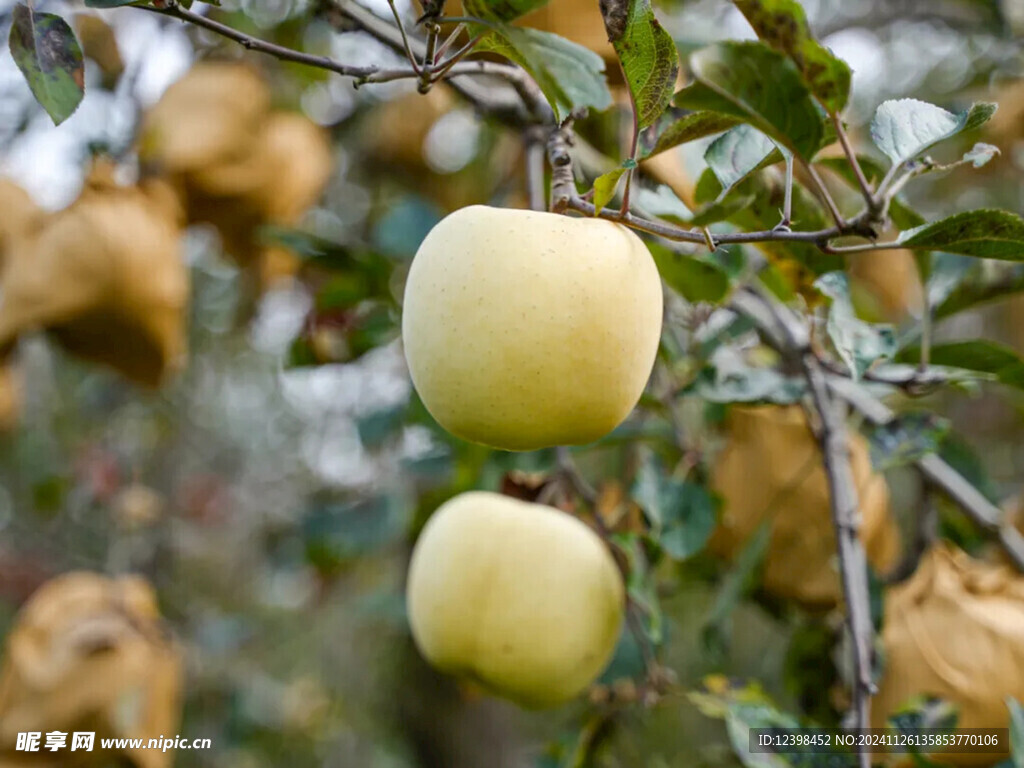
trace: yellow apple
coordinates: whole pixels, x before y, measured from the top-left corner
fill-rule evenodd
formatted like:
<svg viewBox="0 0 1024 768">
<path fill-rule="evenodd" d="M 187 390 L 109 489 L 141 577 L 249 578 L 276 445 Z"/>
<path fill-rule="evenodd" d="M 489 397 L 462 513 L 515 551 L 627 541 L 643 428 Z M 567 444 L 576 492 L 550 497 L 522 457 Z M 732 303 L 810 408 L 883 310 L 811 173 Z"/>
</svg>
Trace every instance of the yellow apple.
<svg viewBox="0 0 1024 768">
<path fill-rule="evenodd" d="M 426 660 L 442 671 L 473 679 L 497 694 L 530 708 L 555 706 L 581 693 L 607 666 L 619 637 L 624 613 L 624 586 L 616 563 L 601 539 L 581 521 L 556 509 L 488 492 L 468 492 L 453 498 L 436 511 L 423 530 L 413 552 L 407 584 L 407 605 L 412 634 Z"/>
<path fill-rule="evenodd" d="M 415 256 L 406 282 L 403 313 L 403 341 L 412 380 L 427 409 L 442 426 L 461 438 L 508 450 L 533 450 L 541 447 L 589 443 L 608 433 L 624 420 L 641 396 L 657 353 L 662 319 L 662 287 L 653 259 L 641 240 L 627 228 L 607 221 L 531 211 L 471 206 L 448 215 L 430 231 Z"/>
</svg>

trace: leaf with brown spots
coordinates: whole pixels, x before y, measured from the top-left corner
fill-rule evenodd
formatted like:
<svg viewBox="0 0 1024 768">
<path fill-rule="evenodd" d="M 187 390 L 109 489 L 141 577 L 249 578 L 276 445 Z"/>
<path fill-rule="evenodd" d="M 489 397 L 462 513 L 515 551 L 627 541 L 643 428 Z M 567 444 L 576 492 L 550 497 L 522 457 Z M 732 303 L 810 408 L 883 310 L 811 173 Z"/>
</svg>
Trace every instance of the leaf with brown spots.
<svg viewBox="0 0 1024 768">
<path fill-rule="evenodd" d="M 9 46 L 15 62 L 23 74 L 35 98 L 58 126 L 77 109 L 84 95 L 84 68 L 82 51 L 69 25 L 57 15 L 33 11 L 23 4 L 17 4 L 13 10 Z"/>
<path fill-rule="evenodd" d="M 464 0 L 463 5 L 467 14 L 482 19 L 501 22 L 510 21 L 546 5 L 549 0 Z"/>
<path fill-rule="evenodd" d="M 688 109 L 709 111 L 732 116 L 755 127 L 795 154 L 809 160 L 819 151 L 828 137 L 821 111 L 792 61 L 763 43 L 754 41 L 735 42 L 727 41 L 703 48 L 690 56 L 690 65 L 696 81 L 675 94 L 674 105 Z"/>
<path fill-rule="evenodd" d="M 643 129 L 655 123 L 664 112 L 671 100 L 679 70 L 679 55 L 673 39 L 656 18 L 649 0 L 602 0 L 601 7 L 609 37 L 619 58 L 633 102 L 639 127 Z"/>
<path fill-rule="evenodd" d="M 1024 221 L 1018 215 L 990 208 L 959 213 L 944 219 L 903 232 L 898 241 L 901 246 L 913 249 L 935 250 L 962 255 L 1010 261 L 1024 261 Z"/>
<path fill-rule="evenodd" d="M 848 65 L 815 40 L 809 28 L 803 8 L 796 0 L 734 0 L 734 3 L 747 19 L 761 40 L 774 49 L 783 53 L 792 60 L 815 96 L 830 113 L 838 113 L 845 107 L 848 100 L 851 81 L 851 71 Z"/>
</svg>

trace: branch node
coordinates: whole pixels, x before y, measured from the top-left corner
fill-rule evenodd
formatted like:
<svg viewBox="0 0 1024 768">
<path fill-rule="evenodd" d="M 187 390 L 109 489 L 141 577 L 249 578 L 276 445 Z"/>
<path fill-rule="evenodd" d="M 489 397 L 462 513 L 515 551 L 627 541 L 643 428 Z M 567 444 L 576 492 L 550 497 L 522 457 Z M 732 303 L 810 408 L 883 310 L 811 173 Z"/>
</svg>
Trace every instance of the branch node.
<svg viewBox="0 0 1024 768">
<path fill-rule="evenodd" d="M 550 211 L 563 214 L 569 208 L 571 200 L 577 193 L 573 175 L 571 154 L 569 149 L 573 142 L 571 126 L 571 119 L 562 126 L 553 130 L 548 137 L 548 160 L 552 170 L 550 204 Z"/>
</svg>

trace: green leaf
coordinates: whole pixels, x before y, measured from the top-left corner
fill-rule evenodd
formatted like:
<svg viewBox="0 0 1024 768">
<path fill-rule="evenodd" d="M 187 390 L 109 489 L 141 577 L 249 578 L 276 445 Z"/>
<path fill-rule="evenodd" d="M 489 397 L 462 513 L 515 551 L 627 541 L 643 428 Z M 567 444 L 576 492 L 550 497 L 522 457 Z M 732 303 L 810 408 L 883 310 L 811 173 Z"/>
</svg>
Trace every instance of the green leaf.
<svg viewBox="0 0 1024 768">
<path fill-rule="evenodd" d="M 1005 211 L 990 209 L 982 209 L 959 213 L 945 219 L 902 232 L 896 243 L 908 248 L 936 250 L 976 257 L 1015 261 L 1024 261 L 1024 221 L 1019 216 Z"/>
<path fill-rule="evenodd" d="M 716 524 L 716 507 L 712 498 L 704 487 L 692 482 L 674 482 L 675 503 L 669 507 L 669 515 L 665 520 L 659 541 L 660 545 L 670 557 L 676 560 L 684 560 L 702 551 L 706 545 Z"/>
<path fill-rule="evenodd" d="M 982 339 L 964 341 L 933 345 L 928 360 L 935 365 L 959 368 L 993 375 L 1002 384 L 1024 390 L 1024 361 L 1014 350 L 998 343 Z M 900 359 L 907 362 L 917 362 L 920 358 L 920 348 L 910 348 L 900 353 Z"/>
<path fill-rule="evenodd" d="M 770 230 L 780 222 L 785 190 L 781 177 L 767 172 L 753 174 L 738 184 L 718 202 L 732 209 L 726 220 L 744 231 Z M 810 243 L 781 241 L 767 241 L 757 246 L 775 262 L 791 261 L 803 265 L 812 276 L 844 268 L 844 260 L 837 254 L 825 254 L 816 246 Z M 815 198 L 802 186 L 794 185 L 792 203 L 793 220 L 800 223 L 801 229 L 814 230 L 827 226 L 826 215 Z M 718 180 L 710 170 L 706 170 L 697 183 L 695 197 L 699 203 L 716 200 L 721 190 Z M 702 209 L 695 219 L 713 211 Z M 736 204 L 743 199 L 744 205 Z"/>
<path fill-rule="evenodd" d="M 891 199 L 889 210 L 890 218 L 895 226 L 901 230 L 906 230 L 921 226 L 926 223 L 925 218 L 898 198 Z"/>
<path fill-rule="evenodd" d="M 626 583 L 628 598 L 641 610 L 643 633 L 653 645 L 660 646 L 664 638 L 664 621 L 655 576 L 648 563 L 644 549 L 644 542 L 639 535 L 632 533 L 612 534 L 612 542 L 626 560 Z"/>
<path fill-rule="evenodd" d="M 656 457 L 649 454 L 639 467 L 632 491 L 632 496 L 644 511 L 652 525 L 652 537 L 672 559 L 684 560 L 702 550 L 710 537 L 716 521 L 716 508 L 713 500 L 705 488 L 695 483 L 678 480 L 668 476 Z"/>
<path fill-rule="evenodd" d="M 84 68 L 82 51 L 69 25 L 60 16 L 34 11 L 19 3 L 13 9 L 9 45 L 14 61 L 24 76 L 34 96 L 57 126 L 75 112 L 84 95 Z"/>
<path fill-rule="evenodd" d="M 490 21 L 503 22 L 511 21 L 532 11 L 547 5 L 549 0 L 464 0 L 463 8 L 467 15 Z"/>
<path fill-rule="evenodd" d="M 135 4 L 140 2 L 140 0 L 85 0 L 84 4 L 86 7 L 99 9 L 106 9 L 125 6 Z"/>
<path fill-rule="evenodd" d="M 679 70 L 679 55 L 672 37 L 661 25 L 654 13 L 649 0 L 602 0 L 601 7 L 608 36 L 619 58 L 636 112 L 638 127 L 642 129 L 654 124 L 663 113 L 671 100 Z"/>
<path fill-rule="evenodd" d="M 331 568 L 357 557 L 375 552 L 400 540 L 407 528 L 409 521 L 409 507 L 392 496 L 380 496 L 362 500 L 314 499 L 304 514 L 301 525 L 308 560 L 322 567 Z"/>
<path fill-rule="evenodd" d="M 653 189 L 638 185 L 633 188 L 633 199 L 636 208 L 646 215 L 662 218 L 679 223 L 690 223 L 692 214 L 685 204 L 668 185 L 662 184 Z"/>
<path fill-rule="evenodd" d="M 642 157 L 647 158 L 689 142 L 726 131 L 739 123 L 740 119 L 734 116 L 708 111 L 694 112 L 672 121 L 664 129 L 659 132 L 656 142 L 650 149 L 642 153 Z"/>
<path fill-rule="evenodd" d="M 799 156 L 809 160 L 819 150 L 826 135 L 821 114 L 810 92 L 793 63 L 781 54 L 758 42 L 723 42 L 697 51 L 691 57 L 691 66 L 696 82 L 676 94 L 675 105 L 692 109 L 712 111 L 731 115 L 751 124 Z"/>
<path fill-rule="evenodd" d="M 719 302 L 729 290 L 729 277 L 720 266 L 699 256 L 675 252 L 663 246 L 653 244 L 650 248 L 661 277 L 667 284 L 690 302 Z"/>
<path fill-rule="evenodd" d="M 1010 713 L 1010 731 L 1011 755 L 1015 768 L 1024 768 L 1024 708 L 1021 703 L 1012 697 L 1008 697 L 1005 702 Z"/>
<path fill-rule="evenodd" d="M 979 127 L 989 120 L 996 111 L 996 104 L 978 103 L 962 113 L 954 114 L 932 104 L 913 99 L 902 99 L 883 102 L 877 109 L 870 128 L 872 139 L 876 145 L 896 166 L 917 157 L 937 143 L 965 131 Z"/>
<path fill-rule="evenodd" d="M 620 179 L 628 170 L 626 167 L 621 166 L 601 175 L 595 180 L 593 186 L 594 192 L 593 203 L 595 207 L 595 216 L 614 198 Z"/>
<path fill-rule="evenodd" d="M 694 215 L 690 222 L 692 226 L 700 227 L 723 221 L 729 220 L 755 202 L 755 195 L 730 195 L 722 200 L 717 200 L 700 208 Z"/>
<path fill-rule="evenodd" d="M 826 329 L 838 353 L 850 370 L 855 380 L 859 379 L 867 370 L 879 360 L 892 357 L 896 350 L 895 334 L 890 326 L 870 324 L 858 318 L 851 301 L 849 282 L 846 273 L 837 271 L 823 275 L 814 283 L 817 289 L 832 300 L 827 322 Z"/>
<path fill-rule="evenodd" d="M 497 52 L 525 68 L 538 84 L 551 106 L 557 120 L 562 121 L 575 109 L 592 108 L 601 112 L 612 104 L 612 97 L 605 80 L 603 59 L 593 51 L 554 34 L 533 29 L 514 27 L 496 22 L 487 25 L 492 29 L 478 44 L 478 50 Z"/>
<path fill-rule="evenodd" d="M 786 54 L 794 63 L 813 93 L 830 113 L 838 113 L 845 107 L 849 97 L 851 78 L 851 68 L 818 42 L 811 33 L 802 6 L 795 0 L 734 0 L 735 4 L 748 20 L 760 39 L 773 48 Z"/>
<path fill-rule="evenodd" d="M 872 466 L 879 472 L 911 464 L 925 455 L 937 452 L 949 432 L 950 426 L 949 421 L 928 412 L 907 412 L 888 422 L 868 429 L 867 434 L 869 442 Z"/>
<path fill-rule="evenodd" d="M 749 125 L 742 124 L 730 130 L 715 140 L 705 152 L 704 159 L 722 187 L 720 197 L 755 170 L 759 169 L 774 152 L 776 162 L 781 158 L 776 149 L 775 143 L 766 135 Z"/>
</svg>

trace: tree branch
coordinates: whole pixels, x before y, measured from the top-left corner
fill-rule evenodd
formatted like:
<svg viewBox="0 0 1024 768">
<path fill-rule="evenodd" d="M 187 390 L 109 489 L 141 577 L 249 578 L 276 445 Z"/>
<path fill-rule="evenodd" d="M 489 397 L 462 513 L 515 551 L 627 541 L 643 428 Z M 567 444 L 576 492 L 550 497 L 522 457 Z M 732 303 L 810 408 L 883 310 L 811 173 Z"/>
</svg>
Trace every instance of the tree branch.
<svg viewBox="0 0 1024 768">
<path fill-rule="evenodd" d="M 525 148 L 525 165 L 526 185 L 530 208 L 537 211 L 546 211 L 546 203 L 544 179 L 545 157 L 545 137 L 542 129 L 535 128 L 527 131 L 524 138 Z"/>
<path fill-rule="evenodd" d="M 915 463 L 925 480 L 955 503 L 980 529 L 994 536 L 1001 544 L 1009 557 L 1020 571 L 1024 572 L 1024 536 L 1012 525 L 1008 523 L 1002 510 L 990 501 L 956 470 L 936 454 L 928 454 L 918 459 Z M 788 316 L 792 323 L 800 324 L 787 307 L 774 307 L 769 301 L 748 290 L 736 291 L 730 303 L 730 308 L 752 320 L 766 342 L 783 355 L 788 348 L 786 331 L 781 319 Z M 872 424 L 882 426 L 896 419 L 896 413 L 844 374 L 830 373 L 825 378 L 833 395 L 845 401 Z"/>
<path fill-rule="evenodd" d="M 1017 568 L 1024 573 L 1024 537 L 1015 527 L 1005 520 L 1005 513 L 989 500 L 955 469 L 936 454 L 928 454 L 916 460 L 916 466 L 923 476 L 935 489 L 940 490 L 968 515 L 979 528 L 995 536 Z M 828 378 L 830 388 L 873 424 L 884 425 L 896 418 L 897 414 L 845 377 L 832 376 Z"/>
<path fill-rule="evenodd" d="M 843 217 L 824 182 L 812 163 L 806 161 L 801 158 L 801 163 L 809 177 L 814 183 L 818 196 L 825 205 L 836 225 L 836 229 L 841 232 L 845 232 L 849 229 L 849 225 Z"/>
<path fill-rule="evenodd" d="M 878 215 L 882 207 L 868 181 L 853 149 L 841 119 L 837 113 L 833 113 L 831 117 L 839 140 L 845 155 L 852 168 L 868 210 L 873 215 Z"/>
<path fill-rule="evenodd" d="M 671 241 L 705 245 L 712 251 L 721 245 L 768 242 L 802 242 L 812 244 L 827 252 L 835 250 L 827 243 L 833 238 L 848 235 L 869 237 L 874 234 L 864 214 L 826 229 L 811 231 L 792 231 L 786 228 L 755 232 L 715 234 L 687 229 L 662 221 L 638 216 L 627 210 L 604 208 L 598 211 L 595 206 L 577 193 L 574 178 L 571 148 L 574 140 L 570 123 L 553 130 L 548 142 L 548 155 L 552 170 L 551 195 L 551 210 L 562 213 L 573 210 L 588 216 L 610 220 Z"/>
<path fill-rule="evenodd" d="M 141 5 L 138 8 L 184 21 L 205 29 L 237 43 L 250 50 L 272 56 L 280 60 L 292 62 L 325 70 L 356 79 L 359 84 L 388 82 L 393 80 L 419 78 L 421 73 L 411 65 L 407 68 L 381 68 L 373 65 L 365 66 L 349 65 L 328 57 L 306 53 L 268 42 L 241 32 L 227 25 L 177 5 L 171 5 L 165 8 Z M 526 73 L 517 66 L 487 61 L 465 61 L 453 65 L 447 72 L 448 78 L 464 75 L 495 75 L 510 81 L 520 81 L 526 77 Z"/>
<path fill-rule="evenodd" d="M 843 414 L 828 386 L 826 375 L 811 347 L 809 334 L 799 319 L 788 310 L 750 289 L 743 289 L 734 298 L 741 312 L 749 308 L 756 322 L 765 322 L 784 357 L 800 365 L 810 391 L 812 412 L 820 423 L 817 434 L 829 487 L 830 504 L 835 532 L 848 625 L 853 645 L 855 728 L 870 728 L 870 698 L 875 689 L 872 679 L 872 652 L 874 632 L 870 611 L 870 598 L 866 557 L 858 532 L 860 525 L 857 491 L 850 462 L 847 431 Z M 870 768 L 870 755 L 865 746 L 857 750 L 861 768 Z"/>
<path fill-rule="evenodd" d="M 511 91 L 459 78 L 457 73 L 448 73 L 447 83 L 479 109 L 495 116 L 514 126 L 532 123 L 553 123 L 553 114 L 540 89 L 526 71 L 516 65 L 485 62 L 501 68 L 488 73 L 501 76 L 511 87 Z M 400 53 L 405 50 L 399 29 L 353 0 L 321 0 L 330 8 L 356 24 L 361 29 Z M 426 55 L 426 43 L 410 37 L 407 42 L 414 54 L 422 58 Z M 463 62 L 469 65 L 476 62 Z"/>
<path fill-rule="evenodd" d="M 847 611 L 847 621 L 853 644 L 854 697 L 855 728 L 870 728 L 870 710 L 871 696 L 876 689 L 872 679 L 872 654 L 874 630 L 870 612 L 870 595 L 866 557 L 859 533 L 861 521 L 857 492 L 850 462 L 847 433 L 844 416 L 828 387 L 825 374 L 809 347 L 802 355 L 802 367 L 809 386 L 813 408 L 821 423 L 818 438 L 821 449 L 830 492 L 830 504 L 836 536 L 843 590 Z M 866 747 L 859 746 L 858 755 L 862 768 L 870 768 L 870 755 Z"/>
</svg>

